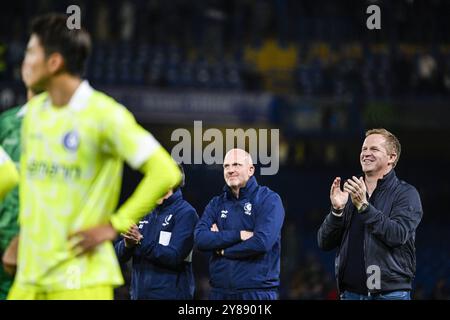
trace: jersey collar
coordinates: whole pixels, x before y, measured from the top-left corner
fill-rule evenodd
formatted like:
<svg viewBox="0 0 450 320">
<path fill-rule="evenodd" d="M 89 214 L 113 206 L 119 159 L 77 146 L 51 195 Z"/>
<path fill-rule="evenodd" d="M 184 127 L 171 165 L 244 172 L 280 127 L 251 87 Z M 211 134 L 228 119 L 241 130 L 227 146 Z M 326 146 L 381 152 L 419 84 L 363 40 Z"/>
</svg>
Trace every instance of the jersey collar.
<svg viewBox="0 0 450 320">
<path fill-rule="evenodd" d="M 87 106 L 87 102 L 94 90 L 90 85 L 87 80 L 83 80 L 75 91 L 70 100 L 67 106 L 68 108 L 69 109 L 78 111 L 82 109 Z M 51 102 L 50 97 L 48 94 L 44 105 L 46 109 L 47 108 L 51 106 Z"/>
<path fill-rule="evenodd" d="M 90 85 L 87 80 L 83 80 L 79 86 L 74 93 L 68 104 L 68 108 L 75 110 L 80 110 L 86 107 L 89 98 L 93 92 L 94 91 L 92 87 Z"/>
</svg>

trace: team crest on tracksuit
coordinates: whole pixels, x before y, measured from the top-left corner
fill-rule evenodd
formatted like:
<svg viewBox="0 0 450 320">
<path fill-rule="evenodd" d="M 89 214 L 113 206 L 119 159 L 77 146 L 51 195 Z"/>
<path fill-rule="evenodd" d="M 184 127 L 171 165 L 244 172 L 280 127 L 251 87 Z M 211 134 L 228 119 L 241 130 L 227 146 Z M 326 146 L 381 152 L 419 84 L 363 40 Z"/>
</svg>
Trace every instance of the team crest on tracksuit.
<svg viewBox="0 0 450 320">
<path fill-rule="evenodd" d="M 252 205 L 250 202 L 248 202 L 244 204 L 244 213 L 248 215 L 251 215 Z"/>
<path fill-rule="evenodd" d="M 161 225 L 164 227 L 166 227 L 169 223 L 172 217 L 172 214 L 168 215 L 170 216 L 165 217 L 164 223 Z"/>
</svg>

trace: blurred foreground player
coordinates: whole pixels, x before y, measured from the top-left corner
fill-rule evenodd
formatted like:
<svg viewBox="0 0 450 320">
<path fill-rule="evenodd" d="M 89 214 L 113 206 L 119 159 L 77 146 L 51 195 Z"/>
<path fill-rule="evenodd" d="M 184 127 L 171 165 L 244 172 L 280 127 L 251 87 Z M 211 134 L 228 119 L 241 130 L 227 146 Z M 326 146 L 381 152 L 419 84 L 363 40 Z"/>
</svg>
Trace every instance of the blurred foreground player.
<svg viewBox="0 0 450 320">
<path fill-rule="evenodd" d="M 181 182 L 181 174 L 176 164 L 170 156 L 150 134 L 137 124 L 134 118 L 127 109 L 106 95 L 93 89 L 81 76 L 90 50 L 90 36 L 84 29 L 67 29 L 65 15 L 50 14 L 36 18 L 33 22 L 24 60 L 24 82 L 30 89 L 46 91 L 29 101 L 22 127 L 22 142 L 20 196 L 20 239 L 18 253 L 18 270 L 8 299 L 113 299 L 113 288 L 124 283 L 111 240 L 115 239 L 117 232 L 123 232 L 153 208 L 157 200 Z M 133 168 L 142 171 L 144 177 L 132 196 L 116 211 L 120 191 L 123 159 Z"/>
</svg>

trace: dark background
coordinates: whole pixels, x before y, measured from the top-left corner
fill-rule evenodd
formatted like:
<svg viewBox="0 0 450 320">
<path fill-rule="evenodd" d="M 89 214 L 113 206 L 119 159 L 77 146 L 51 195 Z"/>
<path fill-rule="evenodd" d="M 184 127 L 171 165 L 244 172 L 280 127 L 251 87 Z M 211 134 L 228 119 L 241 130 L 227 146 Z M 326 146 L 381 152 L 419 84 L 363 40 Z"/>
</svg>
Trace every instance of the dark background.
<svg viewBox="0 0 450 320">
<path fill-rule="evenodd" d="M 450 2 L 442 0 L 418 1 L 244 0 L 189 1 L 185 0 L 159 1 L 32 1 L 19 0 L 2 3 L 0 15 L 0 109 L 24 103 L 25 91 L 20 79 L 20 66 L 28 37 L 29 21 L 37 14 L 53 11 L 64 12 L 69 5 L 76 4 L 81 7 L 82 23 L 92 34 L 94 45 L 86 75 L 93 87 L 106 91 L 125 105 L 136 115 L 137 120 L 147 128 L 170 150 L 176 143 L 170 139 L 172 131 L 180 127 L 193 131 L 193 120 L 203 120 L 203 130 L 210 128 L 280 128 L 280 171 L 274 176 L 257 176 L 258 181 L 279 193 L 283 200 L 286 212 L 282 238 L 282 299 L 336 299 L 333 269 L 334 252 L 322 253 L 316 245 L 316 232 L 329 208 L 329 187 L 335 175 L 345 178 L 360 172 L 359 153 L 366 128 L 384 127 L 396 134 L 403 149 L 396 171 L 398 176 L 417 187 L 422 198 L 424 216 L 416 235 L 417 257 L 416 299 L 449 299 L 450 263 L 448 244 L 450 240 L 449 198 L 450 68 Z M 224 183 L 220 165 L 185 165 L 187 182 L 184 193 L 200 215 L 210 199 L 220 192 Z M 197 284 L 196 298 L 205 299 L 208 291 L 208 256 L 195 251 L 193 260 Z M 381 30 L 368 30 L 366 9 L 371 3 L 381 7 Z M 124 173 L 123 199 L 131 193 L 140 176 L 127 168 Z M 127 298 L 126 287 L 117 291 L 117 299 Z"/>
</svg>

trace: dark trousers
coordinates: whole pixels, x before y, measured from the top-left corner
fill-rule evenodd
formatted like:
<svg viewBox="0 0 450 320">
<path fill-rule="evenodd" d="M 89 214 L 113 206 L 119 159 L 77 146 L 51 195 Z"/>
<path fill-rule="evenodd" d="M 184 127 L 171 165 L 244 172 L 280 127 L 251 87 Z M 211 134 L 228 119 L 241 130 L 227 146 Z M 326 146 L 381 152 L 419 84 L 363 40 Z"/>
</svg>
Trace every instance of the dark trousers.
<svg viewBox="0 0 450 320">
<path fill-rule="evenodd" d="M 278 300 L 278 290 L 275 289 L 271 290 L 257 290 L 259 289 L 244 291 L 233 291 L 235 292 L 224 291 L 216 289 L 212 289 L 209 295 L 210 300 Z"/>
</svg>

